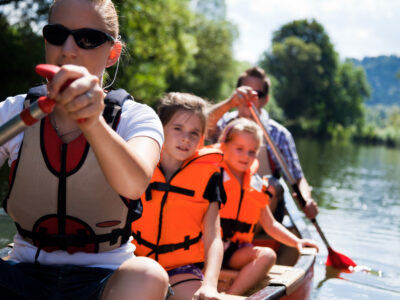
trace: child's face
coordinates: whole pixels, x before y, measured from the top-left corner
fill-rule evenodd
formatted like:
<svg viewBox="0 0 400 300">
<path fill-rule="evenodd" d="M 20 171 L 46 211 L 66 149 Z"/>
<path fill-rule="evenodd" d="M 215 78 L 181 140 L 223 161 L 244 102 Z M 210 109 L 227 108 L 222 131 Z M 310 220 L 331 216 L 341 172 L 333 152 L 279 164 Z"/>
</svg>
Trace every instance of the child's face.
<svg viewBox="0 0 400 300">
<path fill-rule="evenodd" d="M 251 165 L 256 157 L 259 146 L 258 142 L 255 136 L 248 132 L 237 132 L 233 134 L 233 139 L 226 143 L 222 143 L 222 149 L 224 153 L 224 160 L 235 175 L 242 175 Z"/>
<path fill-rule="evenodd" d="M 199 116 L 190 112 L 182 111 L 178 111 L 164 127 L 165 142 L 163 148 L 163 159 L 171 159 L 182 162 L 192 156 L 195 152 L 200 143 L 202 135 L 202 122 Z"/>
</svg>

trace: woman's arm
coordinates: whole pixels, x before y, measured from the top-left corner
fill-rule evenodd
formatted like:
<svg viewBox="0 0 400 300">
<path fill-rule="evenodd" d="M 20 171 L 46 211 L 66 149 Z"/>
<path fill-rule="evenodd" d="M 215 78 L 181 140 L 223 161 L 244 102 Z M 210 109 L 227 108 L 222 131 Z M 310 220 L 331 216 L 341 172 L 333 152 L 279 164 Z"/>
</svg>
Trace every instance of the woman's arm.
<svg viewBox="0 0 400 300">
<path fill-rule="evenodd" d="M 201 287 L 196 292 L 193 299 L 219 299 L 217 289 L 218 279 L 222 262 L 223 250 L 223 246 L 220 233 L 220 229 L 219 206 L 218 202 L 211 202 L 207 211 L 204 217 L 204 222 L 203 239 L 205 251 L 205 276 Z"/>
<path fill-rule="evenodd" d="M 145 190 L 150 180 L 155 167 L 159 159 L 160 146 L 154 139 L 144 136 L 132 138 L 127 142 L 107 125 L 102 115 L 104 107 L 104 93 L 96 76 L 90 74 L 85 68 L 72 65 L 63 65 L 48 85 L 49 97 L 57 101 L 56 113 L 58 113 L 58 120 L 65 126 L 79 126 L 93 150 L 101 168 L 106 178 L 115 191 L 125 197 L 132 199 L 138 199 Z M 62 86 L 70 79 L 76 79 L 63 91 Z"/>
<path fill-rule="evenodd" d="M 147 137 L 134 137 L 127 142 L 121 138 L 118 134 L 107 125 L 103 118 L 98 126 L 94 127 L 88 132 L 85 132 L 85 136 L 90 144 L 94 152 L 102 170 L 108 182 L 119 194 L 130 199 L 137 199 L 142 195 L 150 181 L 155 168 L 159 160 L 160 146 L 154 139 Z"/>
</svg>

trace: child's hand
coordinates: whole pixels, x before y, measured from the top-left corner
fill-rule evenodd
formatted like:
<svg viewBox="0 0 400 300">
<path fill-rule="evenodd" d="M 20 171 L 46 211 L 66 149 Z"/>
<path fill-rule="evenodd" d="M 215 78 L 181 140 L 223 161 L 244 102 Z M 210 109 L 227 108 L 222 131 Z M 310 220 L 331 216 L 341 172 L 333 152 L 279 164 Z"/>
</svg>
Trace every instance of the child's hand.
<svg viewBox="0 0 400 300">
<path fill-rule="evenodd" d="M 195 300 L 221 300 L 221 298 L 216 288 L 212 286 L 208 285 L 202 285 L 196 292 L 193 297 L 192 299 Z"/>
<path fill-rule="evenodd" d="M 318 251 L 319 251 L 319 247 L 318 246 L 313 240 L 305 239 L 300 239 L 297 245 L 299 252 L 303 249 L 301 248 L 310 247 L 314 248 Z"/>
</svg>

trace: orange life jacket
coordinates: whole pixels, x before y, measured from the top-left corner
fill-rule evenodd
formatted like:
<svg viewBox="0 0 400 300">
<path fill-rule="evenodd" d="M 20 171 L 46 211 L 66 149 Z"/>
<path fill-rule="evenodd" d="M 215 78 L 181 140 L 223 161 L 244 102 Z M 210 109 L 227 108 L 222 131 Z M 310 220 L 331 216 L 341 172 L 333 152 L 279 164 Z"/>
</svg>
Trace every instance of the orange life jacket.
<svg viewBox="0 0 400 300">
<path fill-rule="evenodd" d="M 171 179 L 167 182 L 159 164 L 154 173 L 150 184 L 142 198 L 143 208 L 143 216 L 132 225 L 132 231 L 136 248 L 135 254 L 141 256 L 147 256 L 155 259 L 167 270 L 189 264 L 204 262 L 204 246 L 202 241 L 203 219 L 210 202 L 202 196 L 212 175 L 220 172 L 218 164 L 222 159 L 222 154 L 219 150 L 202 148 L 194 156 L 187 160 Z"/>
<path fill-rule="evenodd" d="M 12 168 L 9 193 L 3 203 L 4 208 L 14 221 L 21 236 L 27 241 L 38 247 L 38 254 L 41 249 L 49 252 L 61 249 L 70 253 L 81 251 L 90 253 L 107 251 L 117 248 L 122 244 L 127 242 L 131 233 L 131 222 L 140 217 L 141 211 L 140 199 L 135 201 L 123 198 L 114 191 L 105 178 L 90 146 L 83 135 L 68 144 L 62 142 L 51 125 L 49 116 L 31 126 L 26 128 L 22 145 L 19 151 L 19 155 Z M 104 118 L 115 129 L 118 123 L 123 98 L 120 104 L 114 103 L 114 97 L 108 95 L 105 100 Z M 37 96 L 29 94 L 24 104 L 28 106 L 30 101 Z M 120 95 L 119 91 L 115 91 L 117 99 Z M 31 159 L 34 153 L 37 159 Z M 125 91 L 122 96 L 129 96 Z"/>
<path fill-rule="evenodd" d="M 220 211 L 221 222 L 221 226 L 224 240 L 230 240 L 234 242 L 253 242 L 255 227 L 259 220 L 262 208 L 269 204 L 269 199 L 266 190 L 268 183 L 263 180 L 260 176 L 256 174 L 257 161 L 254 162 L 252 169 L 248 169 L 245 174 L 243 180 L 243 184 L 241 187 L 240 183 L 232 173 L 226 163 L 222 162 L 220 165 L 222 169 L 224 186 L 225 191 L 227 196 L 227 200 L 224 206 Z"/>
</svg>

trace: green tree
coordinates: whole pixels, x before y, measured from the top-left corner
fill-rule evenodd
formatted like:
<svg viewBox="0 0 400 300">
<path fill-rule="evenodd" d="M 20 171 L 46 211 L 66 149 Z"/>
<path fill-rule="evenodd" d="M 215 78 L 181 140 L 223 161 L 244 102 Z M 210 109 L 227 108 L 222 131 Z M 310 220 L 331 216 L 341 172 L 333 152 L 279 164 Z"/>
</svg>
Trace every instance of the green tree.
<svg viewBox="0 0 400 300">
<path fill-rule="evenodd" d="M 365 98 L 369 96 L 369 87 L 366 81 L 365 74 L 362 70 L 347 62 L 341 65 L 338 61 L 338 56 L 329 38 L 322 25 L 315 20 L 299 20 L 286 24 L 273 34 L 272 52 L 266 52 L 260 64 L 278 80 L 274 90 L 277 103 L 283 108 L 285 115 L 305 129 L 321 135 L 329 135 L 338 126 L 347 127 L 351 125 L 361 126 L 363 115 L 363 109 L 362 104 Z"/>
<path fill-rule="evenodd" d="M 295 119 L 299 117 L 312 117 L 320 104 L 315 99 L 316 94 L 325 83 L 324 77 L 322 76 L 323 70 L 321 63 L 321 52 L 318 46 L 314 44 L 308 44 L 293 35 L 280 42 L 274 42 L 272 49 L 272 53 L 268 55 L 267 62 L 260 64 L 265 68 L 270 71 L 277 81 L 277 85 L 273 87 L 275 97 L 279 106 L 283 109 L 286 115 L 290 119 Z"/>
<path fill-rule="evenodd" d="M 344 127 L 347 127 L 354 124 L 360 130 L 363 124 L 364 116 L 364 100 L 370 96 L 370 87 L 366 79 L 366 76 L 363 68 L 355 66 L 350 60 L 340 64 L 336 74 L 334 87 L 336 92 L 333 105 L 327 114 L 329 113 L 329 118 L 333 126 L 339 124 Z"/>
<path fill-rule="evenodd" d="M 49 6 L 54 0 L 0 0 L 0 13 L 7 16 L 12 19 L 17 23 L 25 23 L 25 25 L 31 24 L 37 24 L 47 19 L 47 14 Z"/>
<path fill-rule="evenodd" d="M 136 98 L 153 105 L 157 99 L 168 87 L 167 79 L 169 76 L 176 77 L 184 73 L 194 63 L 193 56 L 198 50 L 195 38 L 188 32 L 192 19 L 192 14 L 189 9 L 187 0 L 168 0 L 162 1 L 150 0 L 127 0 L 120 3 L 121 24 L 121 32 L 126 44 L 128 62 L 121 69 L 117 84 L 129 89 Z"/>
<path fill-rule="evenodd" d="M 43 39 L 33 32 L 30 26 L 26 24 L 22 24 L 18 26 L 10 26 L 7 20 L 4 16 L 0 15 L 0 45 L 0 64 L 4 70 L 0 74 L 0 81 L 2 85 L 0 92 L 0 100 L 4 100 L 8 96 L 15 95 L 19 93 L 24 93 L 35 83 L 41 82 L 41 78 L 35 74 L 34 69 L 35 65 L 44 61 Z"/>
<path fill-rule="evenodd" d="M 169 90 L 190 92 L 209 99 L 219 99 L 226 95 L 226 87 L 225 83 L 231 80 L 231 74 L 235 72 L 235 68 L 232 51 L 232 44 L 237 34 L 236 29 L 231 23 L 223 20 L 211 20 L 201 15 L 197 15 L 190 31 L 197 41 L 198 51 L 194 56 L 194 63 L 187 71 L 179 76 L 171 76 L 169 82 Z"/>
</svg>

